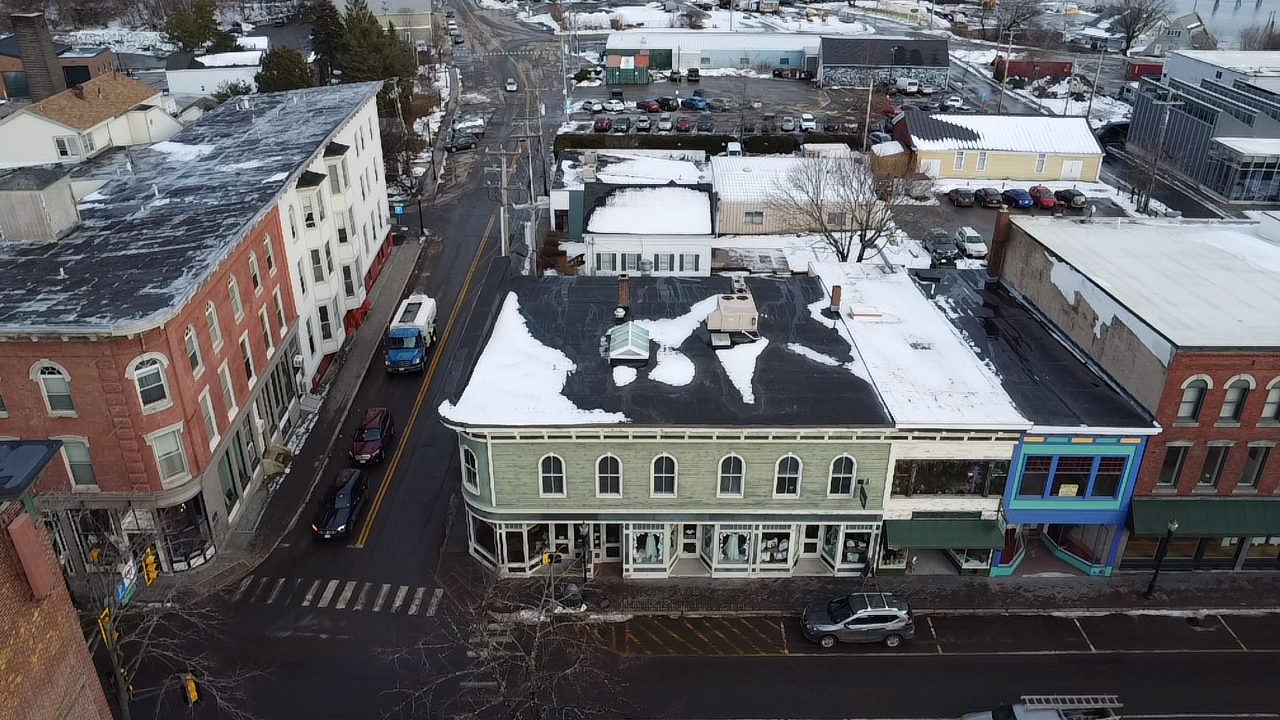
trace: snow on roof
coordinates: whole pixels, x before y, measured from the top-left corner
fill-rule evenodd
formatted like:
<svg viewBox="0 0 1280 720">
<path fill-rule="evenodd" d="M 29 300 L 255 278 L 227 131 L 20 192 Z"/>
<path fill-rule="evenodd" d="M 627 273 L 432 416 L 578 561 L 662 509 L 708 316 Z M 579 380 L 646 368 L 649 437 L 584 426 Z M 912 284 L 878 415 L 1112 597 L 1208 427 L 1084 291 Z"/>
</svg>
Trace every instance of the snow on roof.
<svg viewBox="0 0 1280 720">
<path fill-rule="evenodd" d="M 227 102 L 158 146 L 134 148 L 121 155 L 129 169 L 100 187 L 92 207 L 81 205 L 81 224 L 54 243 L 5 242 L 0 247 L 0 332 L 23 334 L 135 333 L 168 321 L 202 287 L 253 227 L 263 220 L 292 176 L 319 154 L 339 128 L 377 94 L 380 81 L 249 96 Z"/>
<path fill-rule="evenodd" d="M 606 50 L 623 49 L 664 49 L 688 52 L 710 49 L 733 50 L 743 49 L 817 52 L 820 39 L 795 33 L 743 33 L 692 31 L 639 32 L 611 32 L 606 42 Z"/>
<path fill-rule="evenodd" d="M 1248 75 L 1273 75 L 1280 74 L 1280 53 L 1271 50 L 1261 51 L 1187 50 L 1174 50 L 1170 55 L 1179 55 L 1217 67 Z"/>
<path fill-rule="evenodd" d="M 561 394 L 568 377 L 578 367 L 562 351 L 545 345 L 533 337 L 521 312 L 519 299 L 514 292 L 509 292 L 483 352 L 477 361 L 464 391 L 455 405 L 446 399 L 439 408 L 441 418 L 465 424 L 530 425 L 567 425 L 629 422 L 625 415 L 601 410 L 583 410 Z"/>
<path fill-rule="evenodd" d="M 1280 139 L 1276 138 L 1223 137 L 1216 137 L 1211 140 L 1244 155 L 1264 155 L 1269 156 L 1280 155 Z"/>
<path fill-rule="evenodd" d="M 905 114 L 905 121 L 916 150 L 933 151 L 973 150 L 1084 155 L 1102 155 L 1102 151 L 1084 117 L 935 114 L 916 112 Z"/>
<path fill-rule="evenodd" d="M 247 51 L 251 50 L 264 51 L 269 51 L 269 38 L 266 36 L 245 36 L 237 39 L 236 43 Z"/>
<path fill-rule="evenodd" d="M 1050 277 L 1071 303 L 1079 292 L 1100 316 L 1094 330 L 1130 312 L 1155 331 L 1144 336 L 1142 328 L 1126 323 L 1158 356 L 1171 357 L 1170 343 L 1182 347 L 1280 347 L 1280 245 L 1259 237 L 1260 228 L 1254 223 L 1167 221 L 1131 219 L 1090 223 L 1054 222 L 1049 218 L 1016 217 L 1012 221 L 1060 260 Z"/>
<path fill-rule="evenodd" d="M 706 192 L 686 187 L 653 187 L 649 188 L 622 188 L 609 194 L 604 205 L 595 209 L 588 219 L 587 232 L 621 234 L 641 233 L 659 235 L 705 235 L 711 233 L 710 197 Z"/>
<path fill-rule="evenodd" d="M 789 174 L 807 159 L 791 156 L 724 157 L 718 156 L 711 159 L 713 185 L 720 201 L 756 202 L 766 200 L 777 195 L 777 185 L 787 181 Z"/>
<path fill-rule="evenodd" d="M 739 254 L 750 254 L 776 251 L 782 254 L 788 268 L 794 273 L 803 273 L 812 262 L 834 261 L 836 257 L 829 244 L 819 235 L 799 234 L 797 235 L 728 235 L 715 237 L 710 244 L 713 256 L 713 272 L 718 250 Z"/>
<path fill-rule="evenodd" d="M 195 61 L 206 68 L 211 67 L 259 66 L 263 52 L 259 50 L 246 50 L 234 52 L 203 55 L 195 57 Z"/>
<path fill-rule="evenodd" d="M 670 183 L 685 185 L 707 182 L 709 178 L 705 170 L 693 162 L 656 158 L 626 158 L 616 162 L 605 163 L 602 156 L 598 161 L 596 176 L 598 181 L 615 184 L 645 184 L 664 185 Z"/>
<path fill-rule="evenodd" d="M 876 155 L 882 157 L 895 155 L 904 153 L 906 150 L 899 141 L 894 140 L 889 142 L 879 143 L 872 145 L 870 149 Z"/>
<path fill-rule="evenodd" d="M 904 268 L 870 263 L 822 263 L 811 266 L 828 290 L 836 284 L 842 287 L 840 322 L 852 338 L 872 380 L 897 426 L 941 428 L 962 426 L 992 429 L 1028 429 L 1032 424 L 1021 415 L 988 364 L 984 363 L 941 312 L 921 293 Z"/>
</svg>

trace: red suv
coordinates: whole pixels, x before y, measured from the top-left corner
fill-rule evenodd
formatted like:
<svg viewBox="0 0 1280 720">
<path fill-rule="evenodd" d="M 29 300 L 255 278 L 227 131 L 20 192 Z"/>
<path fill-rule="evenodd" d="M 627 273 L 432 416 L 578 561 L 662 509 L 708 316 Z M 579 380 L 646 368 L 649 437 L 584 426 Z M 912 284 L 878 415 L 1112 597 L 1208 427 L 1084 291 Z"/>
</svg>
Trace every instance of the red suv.
<svg viewBox="0 0 1280 720">
<path fill-rule="evenodd" d="M 1047 187 L 1042 185 L 1038 185 L 1030 188 L 1028 191 L 1032 197 L 1037 207 L 1044 209 L 1053 209 L 1056 204 L 1056 198 L 1054 192 Z"/>
<path fill-rule="evenodd" d="M 352 461 L 357 464 L 368 464 L 381 462 L 394 439 L 395 429 L 393 418 L 389 410 L 384 407 L 376 407 L 368 410 L 355 433 L 349 454 Z"/>
<path fill-rule="evenodd" d="M 690 132 L 692 129 L 692 124 L 690 118 L 686 116 L 678 116 L 675 125 L 675 130 L 678 132 Z"/>
<path fill-rule="evenodd" d="M 609 132 L 611 128 L 611 120 L 606 117 L 599 117 L 594 122 L 594 127 L 593 125 L 594 132 Z"/>
</svg>

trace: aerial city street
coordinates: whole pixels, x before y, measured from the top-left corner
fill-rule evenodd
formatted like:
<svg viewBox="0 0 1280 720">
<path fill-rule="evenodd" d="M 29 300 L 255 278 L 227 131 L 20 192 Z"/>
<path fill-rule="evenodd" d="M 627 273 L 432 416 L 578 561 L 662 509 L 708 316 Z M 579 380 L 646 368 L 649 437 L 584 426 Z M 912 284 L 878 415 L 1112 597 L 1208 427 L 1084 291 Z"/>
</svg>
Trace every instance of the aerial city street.
<svg viewBox="0 0 1280 720">
<path fill-rule="evenodd" d="M 1280 76 L 1280 37 L 1271 0 L 936 0 L 447 1 L 0 0 L 0 624 L 0 720 L 42 718 L 814 719 L 1062 720 L 1280 718 L 1280 456 Z"/>
</svg>

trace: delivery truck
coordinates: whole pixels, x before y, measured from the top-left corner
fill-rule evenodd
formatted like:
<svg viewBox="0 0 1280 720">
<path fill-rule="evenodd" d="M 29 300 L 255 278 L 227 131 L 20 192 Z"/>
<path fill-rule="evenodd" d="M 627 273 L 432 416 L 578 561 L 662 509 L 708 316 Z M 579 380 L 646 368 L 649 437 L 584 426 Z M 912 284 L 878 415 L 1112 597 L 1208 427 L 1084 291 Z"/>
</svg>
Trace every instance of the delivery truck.
<svg viewBox="0 0 1280 720">
<path fill-rule="evenodd" d="M 387 373 L 422 372 L 425 368 L 426 351 L 435 340 L 436 302 L 426 294 L 412 294 L 405 299 L 392 317 L 386 341 L 385 364 Z"/>
</svg>

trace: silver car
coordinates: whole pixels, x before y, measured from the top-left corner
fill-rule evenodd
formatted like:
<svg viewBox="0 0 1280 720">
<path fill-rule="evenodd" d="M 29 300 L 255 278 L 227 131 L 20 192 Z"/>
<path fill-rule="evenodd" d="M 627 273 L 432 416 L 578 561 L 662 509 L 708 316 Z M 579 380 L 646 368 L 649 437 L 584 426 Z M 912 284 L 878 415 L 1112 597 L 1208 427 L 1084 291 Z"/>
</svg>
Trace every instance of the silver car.
<svg viewBox="0 0 1280 720">
<path fill-rule="evenodd" d="M 802 615 L 802 629 L 806 638 L 826 648 L 834 647 L 838 642 L 861 643 L 883 643 L 890 648 L 899 647 L 903 641 L 914 638 L 914 621 L 913 614 L 906 600 L 887 593 L 855 593 L 809 606 Z"/>
</svg>

